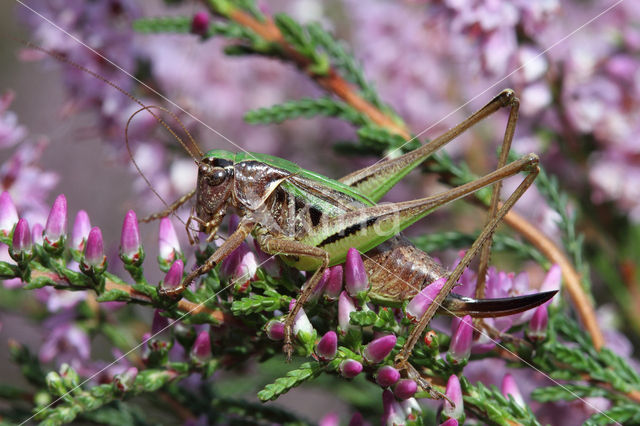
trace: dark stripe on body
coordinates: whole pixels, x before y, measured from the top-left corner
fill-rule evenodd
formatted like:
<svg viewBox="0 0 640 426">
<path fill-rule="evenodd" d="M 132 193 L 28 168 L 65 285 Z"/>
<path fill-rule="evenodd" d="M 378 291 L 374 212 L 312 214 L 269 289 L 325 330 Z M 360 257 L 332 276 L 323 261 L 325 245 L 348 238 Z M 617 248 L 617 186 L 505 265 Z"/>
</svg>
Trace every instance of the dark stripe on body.
<svg viewBox="0 0 640 426">
<path fill-rule="evenodd" d="M 355 224 L 346 228 L 339 233 L 333 234 L 328 237 L 319 244 L 319 248 L 320 247 L 336 242 L 347 237 L 371 226 L 377 221 L 378 217 L 372 217 L 363 222 Z"/>
</svg>

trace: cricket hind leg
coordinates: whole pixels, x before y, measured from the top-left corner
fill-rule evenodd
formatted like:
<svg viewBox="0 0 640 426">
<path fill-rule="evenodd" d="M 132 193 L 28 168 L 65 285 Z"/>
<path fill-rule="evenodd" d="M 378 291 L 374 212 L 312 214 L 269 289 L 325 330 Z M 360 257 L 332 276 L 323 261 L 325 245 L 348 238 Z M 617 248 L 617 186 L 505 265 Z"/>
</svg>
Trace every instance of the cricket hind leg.
<svg viewBox="0 0 640 426">
<path fill-rule="evenodd" d="M 313 292 L 329 263 L 330 259 L 328 252 L 320 248 L 312 246 L 293 240 L 288 240 L 270 236 L 260 236 L 257 240 L 260 247 L 266 254 L 277 255 L 304 256 L 313 257 L 319 260 L 321 264 L 308 281 L 297 298 L 295 303 L 286 318 L 284 328 L 284 344 L 283 348 L 287 361 L 290 361 L 293 353 L 292 334 L 293 326 L 297 315 Z"/>
<path fill-rule="evenodd" d="M 411 332 L 400 352 L 396 355 L 395 362 L 397 368 L 402 369 L 406 371 L 409 358 L 415 345 L 433 316 L 453 287 L 458 281 L 463 272 L 472 260 L 479 252 L 484 244 L 491 236 L 504 217 L 517 201 L 533 183 L 539 172 L 539 168 L 536 160 L 536 164 L 528 168 L 529 173 L 517 188 L 507 199 L 485 226 L 480 234 L 454 270 L 449 276 L 444 286 Z"/>
<path fill-rule="evenodd" d="M 511 106 L 498 160 L 497 169 L 506 165 L 511 148 L 511 145 L 515 131 L 519 113 L 519 100 L 515 96 L 510 103 Z M 479 264 L 475 294 L 476 299 L 483 299 L 485 295 L 485 291 L 486 275 L 491 254 L 491 249 L 493 242 L 493 231 L 483 244 L 480 250 Z M 494 184 L 486 221 L 487 225 L 496 215 L 498 210 L 499 198 L 502 185 L 502 180 Z M 480 322 L 483 320 L 476 320 Z"/>
<path fill-rule="evenodd" d="M 510 144 L 513 134 L 507 138 L 507 134 L 515 128 L 519 101 L 512 89 L 505 89 L 484 106 L 460 123 L 441 135 L 420 147 L 396 158 L 378 162 L 372 165 L 356 171 L 340 179 L 341 182 L 350 186 L 371 199 L 377 201 L 408 173 L 426 160 L 435 152 L 481 121 L 503 108 L 510 108 L 510 120 L 505 133 L 505 140 L 508 139 Z M 505 165 L 506 161 L 497 166 L 500 167 Z"/>
</svg>

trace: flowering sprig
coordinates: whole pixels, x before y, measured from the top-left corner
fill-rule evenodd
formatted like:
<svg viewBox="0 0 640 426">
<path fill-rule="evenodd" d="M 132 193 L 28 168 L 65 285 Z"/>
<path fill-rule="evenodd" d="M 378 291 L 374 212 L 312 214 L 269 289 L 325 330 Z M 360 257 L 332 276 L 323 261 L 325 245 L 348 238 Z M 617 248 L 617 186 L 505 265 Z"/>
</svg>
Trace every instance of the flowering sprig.
<svg viewBox="0 0 640 426">
<path fill-rule="evenodd" d="M 71 245 L 56 238 L 56 227 L 47 225 L 48 250 L 35 243 L 33 260 L 22 257 L 28 252 L 23 224 L 14 239 L 4 239 L 16 255 L 18 266 L 4 261 L 0 267 L 7 278 L 20 276 L 30 288 L 58 287 L 91 290 L 99 294 L 96 300 L 141 303 L 164 311 L 156 314 L 158 332 L 170 326 L 166 318 L 183 320 L 177 326 L 191 331 L 177 330 L 166 344 L 153 337 L 144 340 L 144 347 L 153 353 L 141 356 L 148 370 L 203 372 L 208 364 L 208 376 L 222 361 L 232 365 L 259 354 L 264 360 L 279 352 L 284 314 L 304 281 L 292 271 L 257 268 L 243 256 L 255 253 L 243 245 L 243 255 L 228 259 L 225 270 L 217 269 L 192 286 L 181 301 L 163 299 L 145 277 L 143 248 L 135 214 L 129 213 L 124 223 L 120 255 L 135 283 L 107 272 L 102 244 L 95 231 L 91 246 L 87 235 L 84 250 L 74 237 Z M 357 126 L 358 143 L 341 147 L 351 153 L 385 153 L 402 144 L 410 135 L 405 124 L 380 98 L 350 53 L 318 24 L 300 24 L 284 14 L 272 19 L 250 2 L 208 1 L 216 16 L 201 13 L 185 18 L 156 18 L 138 22 L 137 29 L 153 32 L 179 32 L 192 34 L 203 40 L 218 34 L 237 42 L 226 49 L 231 55 L 258 54 L 292 61 L 323 87 L 341 99 L 303 99 L 248 113 L 249 121 L 274 122 L 301 116 L 324 115 L 341 118 Z M 322 374 L 348 379 L 365 377 L 381 389 L 385 419 L 398 423 L 421 421 L 420 410 L 412 397 L 417 383 L 405 378 L 396 380 L 392 360 L 412 326 L 401 310 L 376 305 L 367 295 L 367 286 L 353 257 L 347 266 L 334 266 L 326 277 L 324 297 L 316 297 L 295 320 L 297 353 L 311 360 L 264 388 L 259 397 L 269 400 Z M 605 395 L 617 403 L 609 412 L 622 412 L 630 419 L 635 413 L 626 401 L 637 401 L 637 379 L 625 361 L 593 342 L 578 329 L 559 323 L 559 310 L 545 307 L 528 326 L 527 340 L 507 337 L 519 331 L 517 326 L 497 330 L 504 344 L 481 356 L 473 353 L 471 322 L 463 320 L 464 328 L 457 337 L 458 325 L 451 339 L 446 334 L 427 331 L 424 343 L 418 344 L 410 362 L 419 367 L 442 392 L 445 380 L 467 372 L 482 357 L 502 358 L 522 368 L 525 360 L 553 377 L 564 375 L 579 396 Z M 460 379 L 466 410 L 479 418 L 500 423 L 518 422 L 536 424 L 532 411 L 494 390 Z M 159 286 L 176 286 L 190 263 L 168 228 L 161 225 L 159 269 L 167 273 Z M 426 167 L 443 173 L 443 180 L 456 184 L 475 178 L 467 166 L 457 166 L 447 155 L 437 155 Z M 549 252 L 509 237 L 499 237 L 525 255 L 548 267 Z M 565 233 L 572 246 L 568 249 L 576 264 L 582 249 L 571 222 L 561 214 Z M 133 388 L 131 367 L 111 382 L 119 393 Z M 555 386 L 533 396 L 542 400 L 545 395 L 555 395 L 555 400 L 572 399 L 574 395 Z M 59 394 L 68 387 L 59 373 L 48 375 L 51 394 Z M 68 419 L 77 409 L 75 403 L 61 406 L 60 412 L 44 412 L 51 419 Z M 493 34 L 483 21 L 479 21 L 484 56 Z M 424 299 L 404 308 L 415 320 L 423 311 Z M 459 235 L 440 236 L 439 245 L 451 248 Z M 196 254 L 196 265 L 201 264 L 214 248 L 206 247 Z M 225 285 L 246 274 L 237 272 L 252 271 L 232 292 Z M 208 323 L 216 326 L 216 332 L 193 328 L 187 323 Z M 188 362 L 173 362 L 174 348 L 188 354 Z M 67 258 L 77 256 L 83 255 L 79 273 Z M 441 354 L 448 351 L 462 362 L 445 362 Z M 62 203 L 58 203 L 55 224 L 61 225 Z M 576 343 L 585 354 L 581 357 L 568 343 Z M 563 373 L 563 364 L 574 363 L 575 369 Z M 594 384 L 585 391 L 579 382 L 589 380 Z M 239 325 L 232 333 L 224 328 L 229 324 Z M 553 207 L 566 210 L 566 199 Z M 521 357 L 515 360 L 503 347 Z M 342 292 L 343 271 L 347 282 Z M 73 377 L 72 371 L 65 367 L 64 372 Z M 512 23 L 503 22 L 510 32 Z M 486 201 L 487 191 L 479 195 Z M 86 400 L 97 407 L 101 404 Z"/>
</svg>

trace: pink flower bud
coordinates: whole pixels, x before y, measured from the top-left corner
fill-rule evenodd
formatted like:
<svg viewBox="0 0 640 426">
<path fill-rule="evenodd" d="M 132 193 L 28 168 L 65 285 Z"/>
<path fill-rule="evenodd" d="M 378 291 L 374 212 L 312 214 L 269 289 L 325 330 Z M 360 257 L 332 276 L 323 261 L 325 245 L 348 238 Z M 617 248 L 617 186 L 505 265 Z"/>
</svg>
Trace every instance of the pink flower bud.
<svg viewBox="0 0 640 426">
<path fill-rule="evenodd" d="M 197 362 L 201 363 L 206 361 L 210 359 L 212 354 L 210 335 L 208 330 L 199 333 L 192 347 L 191 352 L 191 359 Z"/>
<path fill-rule="evenodd" d="M 343 274 L 343 269 L 342 265 L 337 265 L 329 268 L 329 277 L 325 286 L 324 291 L 325 298 L 329 300 L 337 300 L 342 290 Z"/>
<path fill-rule="evenodd" d="M 51 209 L 46 223 L 44 236 L 45 240 L 49 242 L 49 244 L 54 245 L 65 236 L 67 223 L 67 202 L 64 194 L 60 194 L 56 199 Z"/>
<path fill-rule="evenodd" d="M 293 332 L 296 337 L 301 332 L 309 334 L 308 335 L 312 334 L 314 330 L 312 325 L 309 320 L 303 308 L 301 308 L 297 314 L 294 323 L 293 328 Z M 295 304 L 296 300 L 292 299 L 289 306 L 289 310 L 292 310 Z"/>
<path fill-rule="evenodd" d="M 104 255 L 103 240 L 100 228 L 94 226 L 89 233 L 86 242 L 86 247 L 84 253 L 84 259 L 87 264 L 91 266 L 98 267 L 104 266 L 107 257 Z"/>
<path fill-rule="evenodd" d="M 342 335 L 346 334 L 350 327 L 350 313 L 356 311 L 355 305 L 352 299 L 347 294 L 345 291 L 342 291 L 339 298 L 338 309 L 338 319 L 339 329 Z"/>
<path fill-rule="evenodd" d="M 450 345 L 449 352 L 447 359 L 454 364 L 466 364 L 467 361 L 470 355 L 472 342 L 473 328 L 472 319 L 470 315 L 466 315 L 461 321 L 452 337 Z"/>
<path fill-rule="evenodd" d="M 16 223 L 17 223 L 19 219 L 17 211 L 15 206 L 10 195 L 8 191 L 3 191 L 0 195 L 0 231 L 4 236 L 8 236 Z"/>
<path fill-rule="evenodd" d="M 547 307 L 545 303 L 537 308 L 529 323 L 529 328 L 527 334 L 528 338 L 534 341 L 543 341 L 546 337 L 546 333 L 548 322 L 548 316 Z"/>
<path fill-rule="evenodd" d="M 352 416 L 348 424 L 348 426 L 364 426 L 364 420 L 362 414 L 359 412 L 355 412 Z"/>
<path fill-rule="evenodd" d="M 341 363 L 339 367 L 340 373 L 343 377 L 350 379 L 355 377 L 362 372 L 363 367 L 361 363 L 355 360 L 351 359 L 346 359 Z"/>
<path fill-rule="evenodd" d="M 391 334 L 376 339 L 372 341 L 365 347 L 364 352 L 364 358 L 370 363 L 374 364 L 382 362 L 391 352 L 395 346 L 397 340 L 395 335 Z"/>
<path fill-rule="evenodd" d="M 339 426 L 339 417 L 337 413 L 332 412 L 327 414 L 319 421 L 318 426 Z"/>
<path fill-rule="evenodd" d="M 404 411 L 390 390 L 385 390 L 382 395 L 383 403 L 383 414 L 381 424 L 389 426 L 404 425 L 406 419 Z"/>
<path fill-rule="evenodd" d="M 40 224 L 38 223 L 33 225 L 31 234 L 32 238 L 33 244 L 42 245 L 43 243 L 43 237 L 44 227 Z"/>
<path fill-rule="evenodd" d="M 319 358 L 324 361 L 327 361 L 335 358 L 337 351 L 337 334 L 333 331 L 328 331 L 321 339 L 318 343 L 316 349 L 316 353 Z"/>
<path fill-rule="evenodd" d="M 130 367 L 124 372 L 115 376 L 113 382 L 113 386 L 120 392 L 126 392 L 131 390 L 135 382 L 135 380 L 138 374 L 138 369 L 135 367 Z"/>
<path fill-rule="evenodd" d="M 73 248 L 79 251 L 83 251 L 85 247 L 85 244 L 91 229 L 91 226 L 88 214 L 85 210 L 81 210 L 77 212 L 72 231 L 72 236 L 71 240 Z"/>
<path fill-rule="evenodd" d="M 162 283 L 162 289 L 173 289 L 179 286 L 182 280 L 183 276 L 184 265 L 182 259 L 177 259 L 171 266 L 165 276 Z"/>
<path fill-rule="evenodd" d="M 18 220 L 17 224 L 16 224 L 12 240 L 12 246 L 11 248 L 12 252 L 17 254 L 19 253 L 30 254 L 32 246 L 31 235 L 30 231 L 29 226 L 26 220 L 22 218 Z"/>
<path fill-rule="evenodd" d="M 445 398 L 444 402 L 443 415 L 449 418 L 458 419 L 463 419 L 465 414 L 464 412 L 463 397 L 459 380 L 456 375 L 451 375 L 448 380 L 446 388 L 445 395 L 455 404 L 455 408 Z"/>
<path fill-rule="evenodd" d="M 276 341 L 284 340 L 284 323 L 278 320 L 270 320 L 265 327 L 265 331 L 269 339 Z"/>
<path fill-rule="evenodd" d="M 174 227 L 171 220 L 167 217 L 161 219 L 159 227 L 159 258 L 165 262 L 169 263 L 175 260 L 176 254 L 181 252 L 179 241 Z"/>
<path fill-rule="evenodd" d="M 141 247 L 137 216 L 133 210 L 129 210 L 126 215 L 124 220 L 121 235 L 120 256 L 130 261 L 136 261 L 139 259 Z"/>
<path fill-rule="evenodd" d="M 398 382 L 394 389 L 394 394 L 398 399 L 403 400 L 410 398 L 417 392 L 417 384 L 414 380 L 408 379 L 403 379 Z"/>
<path fill-rule="evenodd" d="M 427 310 L 441 290 L 446 282 L 446 278 L 442 277 L 421 290 L 407 305 L 406 310 L 407 317 L 415 323 L 419 321 L 419 320 Z"/>
<path fill-rule="evenodd" d="M 456 419 L 449 419 L 439 425 L 442 426 L 458 426 L 459 423 L 458 422 Z"/>
<path fill-rule="evenodd" d="M 205 11 L 201 11 L 196 13 L 193 17 L 191 24 L 191 32 L 197 35 L 204 36 L 208 33 L 210 19 L 209 14 Z"/>
<path fill-rule="evenodd" d="M 503 377 L 501 385 L 501 393 L 508 399 L 510 395 L 515 401 L 519 405 L 523 407 L 526 405 L 518 387 L 512 375 L 508 373 Z"/>
<path fill-rule="evenodd" d="M 376 377 L 376 381 L 380 386 L 384 388 L 389 387 L 395 384 L 400 378 L 400 372 L 392 366 L 387 365 L 380 368 L 377 372 Z"/>
<path fill-rule="evenodd" d="M 369 282 L 362 258 L 358 250 L 354 248 L 350 248 L 347 253 L 344 271 L 345 283 L 345 288 L 349 295 L 354 296 L 358 295 L 359 293 L 369 289 Z"/>
<path fill-rule="evenodd" d="M 154 312 L 153 321 L 152 319 L 151 336 L 153 337 L 160 333 L 162 333 L 169 328 L 169 319 L 161 314 L 160 310 L 156 309 Z"/>
</svg>

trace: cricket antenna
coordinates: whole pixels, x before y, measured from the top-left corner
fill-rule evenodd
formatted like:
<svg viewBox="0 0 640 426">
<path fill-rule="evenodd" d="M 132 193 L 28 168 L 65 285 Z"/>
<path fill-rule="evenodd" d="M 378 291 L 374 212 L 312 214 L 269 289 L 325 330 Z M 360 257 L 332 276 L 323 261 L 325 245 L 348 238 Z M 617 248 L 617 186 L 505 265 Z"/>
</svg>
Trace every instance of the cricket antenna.
<svg viewBox="0 0 640 426">
<path fill-rule="evenodd" d="M 133 95 L 99 74 L 67 58 L 62 55 L 25 40 L 18 40 L 28 47 L 46 54 L 54 59 L 72 66 L 77 69 L 86 73 L 110 86 L 126 96 L 141 106 L 128 120 L 125 129 L 125 141 L 127 150 L 129 157 L 137 171 L 154 194 L 161 200 L 164 205 L 168 207 L 168 203 L 162 198 L 142 171 L 133 156 L 130 146 L 128 136 L 128 129 L 132 119 L 136 114 L 144 110 L 153 116 L 157 122 L 167 129 L 172 136 L 177 140 L 189 155 L 197 164 L 204 154 L 190 133 L 178 117 L 173 113 L 165 108 L 157 106 L 148 106 Z M 191 144 L 195 148 L 198 158 L 187 145 L 166 122 L 151 110 L 151 108 L 156 108 L 168 113 L 177 121 L 187 136 Z"/>
<path fill-rule="evenodd" d="M 22 40 L 23 43 L 29 47 L 44 53 L 62 62 L 72 66 L 88 74 L 112 87 L 129 98 L 133 101 L 140 105 L 142 109 L 146 110 L 162 125 L 174 136 L 192 158 L 197 162 L 204 154 L 199 147 L 191 135 L 182 124 L 179 119 L 177 120 L 185 131 L 188 137 L 190 142 L 196 150 L 199 157 L 197 158 L 184 142 L 163 119 L 149 109 L 147 107 L 144 103 L 128 92 L 106 78 L 87 68 L 57 53 L 44 48 L 31 42 Z M 175 114 L 171 114 L 176 118 Z"/>
</svg>

